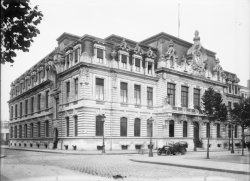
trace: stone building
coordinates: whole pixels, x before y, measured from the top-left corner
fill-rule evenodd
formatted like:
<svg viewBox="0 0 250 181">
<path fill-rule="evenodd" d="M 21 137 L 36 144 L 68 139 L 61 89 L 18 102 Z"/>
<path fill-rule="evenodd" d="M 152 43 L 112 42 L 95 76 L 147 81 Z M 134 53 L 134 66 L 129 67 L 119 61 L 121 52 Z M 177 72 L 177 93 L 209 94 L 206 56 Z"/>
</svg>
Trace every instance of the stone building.
<svg viewBox="0 0 250 181">
<path fill-rule="evenodd" d="M 218 121 L 210 125 L 202 111 L 201 96 L 210 87 L 221 93 L 226 104 L 232 105 L 240 100 L 239 80 L 235 74 L 223 70 L 214 52 L 206 49 L 201 45 L 198 31 L 196 31 L 193 44 L 165 33 L 160 33 L 140 42 L 136 42 L 116 35 L 111 35 L 104 39 L 88 35 L 80 36 L 64 33 L 57 39 L 58 47 L 33 66 L 11 84 L 11 89 L 9 105 L 10 109 L 10 146 L 89 150 L 94 150 L 102 147 L 102 138 L 105 137 L 106 149 L 114 150 L 125 149 L 136 149 L 149 144 L 149 139 L 152 135 L 154 149 L 170 142 L 187 141 L 190 149 L 194 149 L 194 142 L 197 146 L 206 147 L 207 136 L 211 137 L 211 148 L 224 148 L 231 134 L 227 125 Z M 235 131 L 235 142 L 240 142 L 240 130 L 236 126 Z"/>
</svg>

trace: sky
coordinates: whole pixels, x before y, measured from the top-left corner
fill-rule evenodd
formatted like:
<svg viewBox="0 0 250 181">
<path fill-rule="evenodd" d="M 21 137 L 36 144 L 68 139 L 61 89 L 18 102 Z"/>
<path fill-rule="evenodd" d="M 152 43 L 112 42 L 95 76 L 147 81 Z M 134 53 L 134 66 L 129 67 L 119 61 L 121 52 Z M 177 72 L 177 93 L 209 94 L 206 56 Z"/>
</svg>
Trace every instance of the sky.
<svg viewBox="0 0 250 181">
<path fill-rule="evenodd" d="M 174 36 L 178 37 L 178 2 L 180 5 L 180 38 L 186 41 L 193 43 L 194 32 L 198 29 L 203 47 L 217 53 L 216 56 L 220 59 L 220 63 L 223 69 L 230 72 L 236 73 L 240 80 L 240 85 L 246 86 L 248 78 L 250 80 L 250 52 L 250 0 L 31 0 L 32 5 L 38 5 L 44 16 L 40 25 L 38 26 L 40 33 L 34 40 L 30 48 L 29 52 L 17 52 L 17 56 L 13 65 L 7 63 L 1 67 L 2 83 L 1 87 L 2 91 L 1 99 L 2 115 L 2 120 L 9 120 L 9 110 L 7 101 L 9 100 L 10 84 L 13 81 L 52 51 L 57 45 L 56 39 L 64 32 L 81 36 L 87 34 L 102 38 L 115 34 L 138 42 L 161 32 L 165 32 Z"/>
</svg>

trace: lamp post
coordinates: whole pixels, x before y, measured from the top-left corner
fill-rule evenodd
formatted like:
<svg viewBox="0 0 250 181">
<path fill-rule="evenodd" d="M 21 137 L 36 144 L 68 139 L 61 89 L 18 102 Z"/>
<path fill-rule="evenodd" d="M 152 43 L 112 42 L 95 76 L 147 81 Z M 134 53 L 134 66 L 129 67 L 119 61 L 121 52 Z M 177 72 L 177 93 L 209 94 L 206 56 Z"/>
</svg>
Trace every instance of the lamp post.
<svg viewBox="0 0 250 181">
<path fill-rule="evenodd" d="M 153 147 L 152 143 L 153 129 L 153 121 L 154 121 L 152 117 L 151 118 L 150 116 L 149 121 L 151 125 L 151 128 L 150 141 L 149 155 L 149 157 L 153 157 L 153 150 L 152 152 Z"/>
<path fill-rule="evenodd" d="M 103 114 L 101 116 L 101 120 L 103 123 L 103 142 L 102 149 L 102 153 L 105 153 L 105 145 L 104 136 L 105 128 L 104 130 L 105 126 L 104 128 L 105 123 L 104 125 L 106 116 Z"/>
<path fill-rule="evenodd" d="M 232 135 L 232 142 L 231 153 L 234 153 L 234 149 L 233 136 L 233 132 L 234 128 L 233 123 L 231 127 L 232 133 L 231 137 Z"/>
</svg>

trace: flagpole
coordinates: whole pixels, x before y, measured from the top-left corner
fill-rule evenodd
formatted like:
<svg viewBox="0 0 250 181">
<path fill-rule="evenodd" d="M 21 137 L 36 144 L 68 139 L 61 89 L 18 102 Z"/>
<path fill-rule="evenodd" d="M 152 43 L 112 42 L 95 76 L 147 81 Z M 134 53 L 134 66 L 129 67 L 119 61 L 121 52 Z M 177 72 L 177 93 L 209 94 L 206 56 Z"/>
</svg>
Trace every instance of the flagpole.
<svg viewBox="0 0 250 181">
<path fill-rule="evenodd" d="M 180 38 L 180 3 L 178 3 L 178 38 Z"/>
</svg>

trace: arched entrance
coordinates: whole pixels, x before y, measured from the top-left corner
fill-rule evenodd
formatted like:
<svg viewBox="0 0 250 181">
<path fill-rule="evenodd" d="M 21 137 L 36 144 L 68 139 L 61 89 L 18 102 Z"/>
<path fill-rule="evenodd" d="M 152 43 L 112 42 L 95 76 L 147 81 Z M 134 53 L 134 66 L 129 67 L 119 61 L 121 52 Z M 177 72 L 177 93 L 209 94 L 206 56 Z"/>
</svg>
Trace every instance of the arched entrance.
<svg viewBox="0 0 250 181">
<path fill-rule="evenodd" d="M 193 122 L 193 136 L 195 147 L 199 147 L 202 145 L 200 145 L 199 130 L 199 123 L 197 122 Z"/>
</svg>

